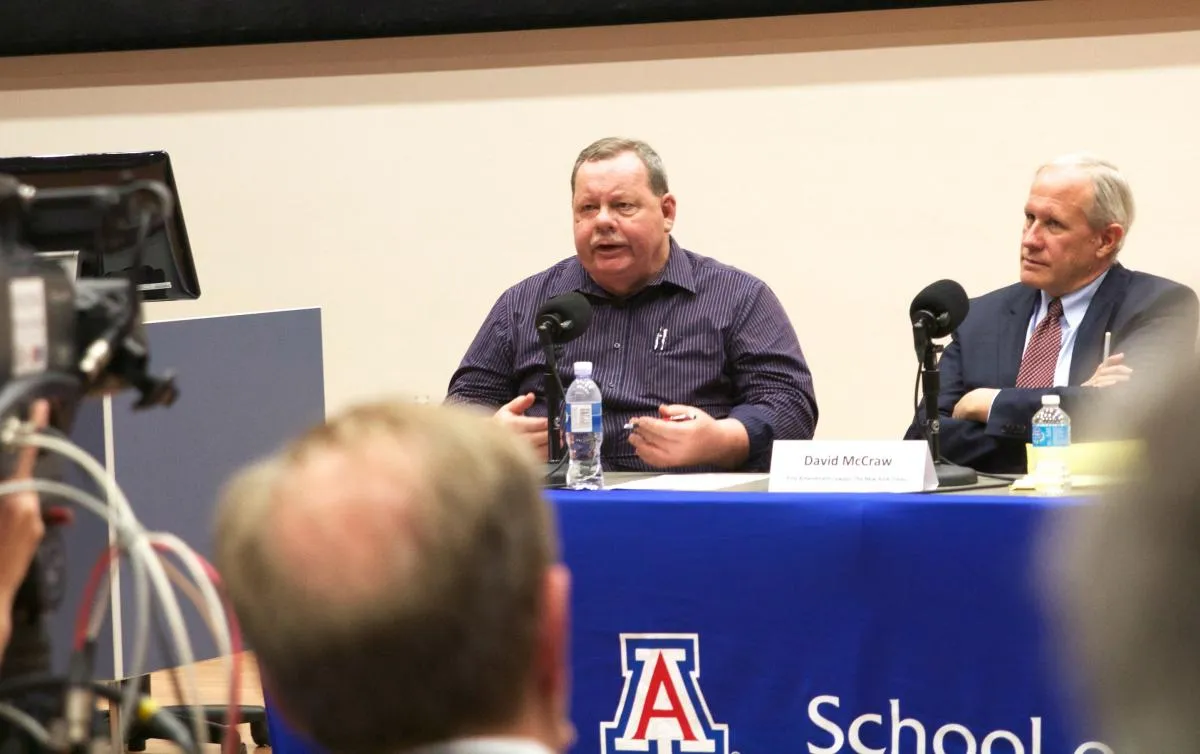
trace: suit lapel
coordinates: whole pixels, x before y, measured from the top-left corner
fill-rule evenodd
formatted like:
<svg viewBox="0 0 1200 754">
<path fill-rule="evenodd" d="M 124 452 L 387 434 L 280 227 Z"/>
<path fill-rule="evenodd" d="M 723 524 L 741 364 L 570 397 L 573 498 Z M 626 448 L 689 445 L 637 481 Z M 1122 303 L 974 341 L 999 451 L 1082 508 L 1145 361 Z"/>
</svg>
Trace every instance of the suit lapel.
<svg viewBox="0 0 1200 754">
<path fill-rule="evenodd" d="M 1010 300 L 1009 310 L 1001 325 L 998 343 L 999 387 L 1014 387 L 1023 355 L 1025 338 L 1029 322 L 1037 304 L 1039 291 L 1021 285 L 1015 291 Z"/>
<path fill-rule="evenodd" d="M 1092 375 L 1102 359 L 1104 332 L 1110 328 L 1118 304 L 1124 297 L 1130 278 L 1130 272 L 1119 264 L 1114 264 L 1092 298 L 1077 334 L 1072 354 L 1069 384 L 1080 385 Z M 1114 343 L 1114 353 L 1118 352 Z"/>
</svg>

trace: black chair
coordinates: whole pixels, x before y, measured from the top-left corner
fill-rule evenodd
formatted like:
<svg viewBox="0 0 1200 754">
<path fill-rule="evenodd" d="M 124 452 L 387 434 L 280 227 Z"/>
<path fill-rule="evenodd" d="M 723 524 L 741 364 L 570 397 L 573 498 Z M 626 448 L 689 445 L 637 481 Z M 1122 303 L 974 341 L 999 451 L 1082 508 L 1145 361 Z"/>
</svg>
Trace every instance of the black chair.
<svg viewBox="0 0 1200 754">
<path fill-rule="evenodd" d="M 238 707 L 240 724 L 249 724 L 252 741 L 258 746 L 270 746 L 270 741 L 266 710 L 264 706 L 242 705 Z M 228 726 L 227 705 L 201 705 L 201 710 L 206 723 L 208 739 L 200 743 L 223 743 Z M 167 739 L 165 732 L 152 725 L 136 721 L 128 727 L 125 742 L 129 752 L 144 752 L 149 739 Z M 191 708 L 180 705 L 163 707 L 164 711 L 175 715 L 191 730 Z M 151 693 L 150 675 L 146 675 L 122 683 L 137 682 L 142 693 L 147 695 Z M 109 727 L 109 714 L 101 711 L 98 727 L 103 726 L 102 735 L 107 735 Z M 240 740 L 240 733 L 234 731 L 239 740 L 239 754 L 246 754 L 248 746 Z"/>
</svg>

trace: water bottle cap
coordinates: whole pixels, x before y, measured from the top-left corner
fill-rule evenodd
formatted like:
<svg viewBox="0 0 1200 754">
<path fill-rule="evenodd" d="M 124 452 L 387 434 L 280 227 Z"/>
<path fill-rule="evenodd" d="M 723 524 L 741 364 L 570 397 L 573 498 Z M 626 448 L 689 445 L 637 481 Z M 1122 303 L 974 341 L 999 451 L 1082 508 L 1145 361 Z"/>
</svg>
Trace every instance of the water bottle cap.
<svg viewBox="0 0 1200 754">
<path fill-rule="evenodd" d="M 1056 394 L 1048 394 L 1043 396 L 1042 397 L 1042 406 L 1060 406 L 1060 396 Z"/>
<path fill-rule="evenodd" d="M 592 373 L 593 365 L 591 361 L 579 361 L 574 363 L 574 373 L 576 378 L 580 379 L 590 377 Z"/>
</svg>

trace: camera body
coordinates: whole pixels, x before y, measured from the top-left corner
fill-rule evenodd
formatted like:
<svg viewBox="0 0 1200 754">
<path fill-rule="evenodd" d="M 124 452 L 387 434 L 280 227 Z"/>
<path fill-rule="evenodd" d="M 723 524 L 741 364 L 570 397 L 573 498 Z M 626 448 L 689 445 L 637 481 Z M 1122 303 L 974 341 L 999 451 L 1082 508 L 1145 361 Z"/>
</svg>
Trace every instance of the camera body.
<svg viewBox="0 0 1200 754">
<path fill-rule="evenodd" d="M 135 388 L 141 393 L 137 408 L 174 402 L 173 378 L 156 379 L 148 371 L 149 358 L 141 305 L 142 297 L 132 276 L 71 280 L 63 266 L 37 255 L 40 245 L 58 249 L 64 237 L 78 242 L 91 237 L 90 247 L 79 252 L 102 256 L 110 250 L 134 248 L 134 271 L 140 269 L 137 251 L 152 231 L 170 218 L 175 200 L 160 181 L 134 180 L 115 186 L 38 190 L 0 174 L 0 421 L 11 414 L 11 403 L 42 397 L 75 403 L 81 398 Z M 70 411 L 56 419 L 69 421 Z M 61 431 L 70 428 L 56 423 Z"/>
<path fill-rule="evenodd" d="M 38 190 L 0 174 L 0 422 L 25 415 L 33 401 L 46 398 L 51 406 L 50 427 L 65 435 L 70 432 L 78 404 L 85 398 L 105 395 L 132 388 L 140 393 L 136 408 L 172 404 L 177 397 L 173 376 L 157 377 L 149 372 L 149 352 L 142 311 L 142 297 L 132 276 L 74 279 L 61 264 L 38 255 L 41 247 L 61 248 L 63 238 L 92 240 L 78 252 L 103 255 L 109 248 L 138 249 L 154 228 L 170 219 L 174 204 L 172 193 L 159 181 L 131 180 L 112 186 Z M 43 517 L 48 525 L 46 536 L 14 601 L 12 641 L 0 670 L 6 676 L 45 669 L 49 661 L 49 646 L 42 626 L 43 616 L 56 608 L 61 596 L 65 553 L 51 510 L 54 501 L 42 498 Z M 14 448 L 0 449 L 0 481 L 10 476 L 16 456 Z M 38 477 L 61 477 L 60 471 L 39 460 Z"/>
</svg>

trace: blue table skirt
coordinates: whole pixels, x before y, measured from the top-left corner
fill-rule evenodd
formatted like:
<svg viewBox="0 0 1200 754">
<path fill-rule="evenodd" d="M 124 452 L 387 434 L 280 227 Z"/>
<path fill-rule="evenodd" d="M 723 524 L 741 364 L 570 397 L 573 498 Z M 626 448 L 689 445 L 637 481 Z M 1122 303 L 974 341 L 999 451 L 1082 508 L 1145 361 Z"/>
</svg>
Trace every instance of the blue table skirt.
<svg viewBox="0 0 1200 754">
<path fill-rule="evenodd" d="M 1043 619 L 1033 557 L 1042 524 L 1061 501 L 1005 496 L 891 495 L 813 495 L 610 491 L 549 493 L 558 512 L 566 561 L 574 574 L 573 714 L 582 754 L 622 751 L 679 752 L 622 737 L 643 727 L 637 717 L 648 715 L 666 738 L 680 737 L 683 718 L 698 746 L 712 726 L 713 751 L 758 754 L 840 751 L 1042 753 L 1095 751 L 1066 703 L 1060 658 Z M 641 640 L 636 635 L 674 635 L 694 645 L 700 672 L 692 684 L 683 671 L 667 674 L 677 686 L 673 697 L 661 674 L 654 682 L 655 641 L 667 647 L 669 639 Z M 624 702 L 623 653 L 636 654 L 629 644 L 640 644 L 645 660 L 628 657 L 631 685 Z M 692 722 L 689 707 L 707 707 L 712 719 Z M 657 699 L 636 701 L 638 685 Z"/>
<path fill-rule="evenodd" d="M 944 495 L 798 495 L 770 493 L 552 492 L 566 561 L 573 574 L 572 707 L 580 754 L 715 752 L 749 754 L 872 752 L 895 754 L 1089 754 L 1109 751 L 1091 740 L 1072 712 L 1061 682 L 1063 664 L 1043 617 L 1035 575 L 1034 550 L 1048 512 L 1072 503 L 1024 497 Z"/>
</svg>

